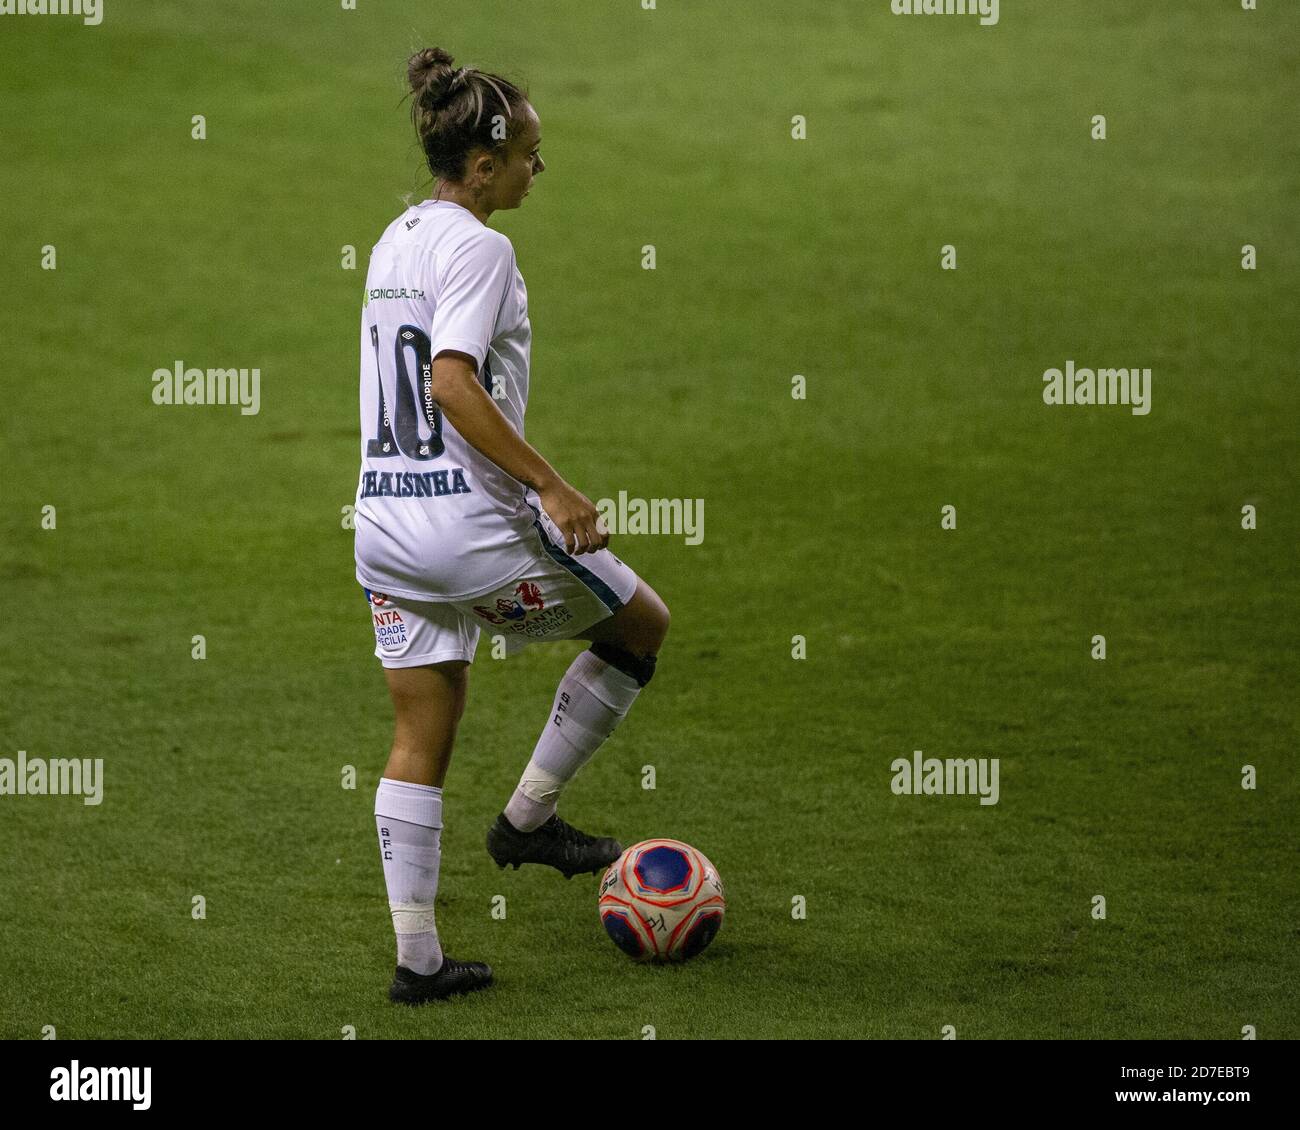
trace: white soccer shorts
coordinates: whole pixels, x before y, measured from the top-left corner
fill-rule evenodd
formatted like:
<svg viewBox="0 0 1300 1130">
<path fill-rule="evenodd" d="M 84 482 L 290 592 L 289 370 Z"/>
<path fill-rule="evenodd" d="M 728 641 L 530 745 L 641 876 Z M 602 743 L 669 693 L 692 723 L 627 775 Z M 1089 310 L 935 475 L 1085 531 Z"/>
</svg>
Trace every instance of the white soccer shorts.
<svg viewBox="0 0 1300 1130">
<path fill-rule="evenodd" d="M 569 639 L 614 613 L 632 598 L 639 580 L 633 570 L 607 549 L 574 557 L 565 552 L 562 536 L 544 512 L 537 527 L 537 548 L 532 563 L 522 573 L 486 595 L 447 602 L 422 601 L 365 590 L 376 636 L 375 654 L 385 668 L 405 668 L 451 661 L 472 662 L 481 632 L 502 637 L 505 654 L 513 654 L 532 642 Z"/>
</svg>

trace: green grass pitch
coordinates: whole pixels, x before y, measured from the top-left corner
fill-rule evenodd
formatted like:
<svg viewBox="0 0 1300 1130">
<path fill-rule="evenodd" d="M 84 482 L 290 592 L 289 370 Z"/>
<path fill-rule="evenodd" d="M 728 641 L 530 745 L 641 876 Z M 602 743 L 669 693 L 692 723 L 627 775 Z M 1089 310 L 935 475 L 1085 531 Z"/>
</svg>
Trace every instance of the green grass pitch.
<svg viewBox="0 0 1300 1130">
<path fill-rule="evenodd" d="M 398 1 L 106 3 L 98 28 L 68 17 L 0 16 L 0 349 L 0 758 L 104 758 L 104 800 L 0 795 L 0 1038 L 155 1037 L 562 1038 L 721 1037 L 1026 1038 L 1297 1038 L 1297 280 L 1296 4 L 1229 0 L 1003 0 L 999 21 L 892 15 L 888 0 L 747 4 L 620 0 L 434 5 Z M 482 644 L 447 788 L 438 924 L 448 953 L 494 964 L 495 989 L 417 1011 L 387 1003 L 394 951 L 372 813 L 392 720 L 341 513 L 356 491 L 358 313 L 368 248 L 426 178 L 400 97 L 406 55 L 425 44 L 528 82 L 548 167 L 522 209 L 491 218 L 515 243 L 535 331 L 528 438 L 587 495 L 706 499 L 704 541 L 625 536 L 613 547 L 667 599 L 674 621 L 654 685 L 567 793 L 562 812 L 578 826 L 624 840 L 675 835 L 709 854 L 726 882 L 729 916 L 711 949 L 682 968 L 639 967 L 600 931 L 593 878 L 495 869 L 482 844 L 530 752 L 573 643 L 494 662 Z M 150 373 L 176 363 L 261 368 L 261 411 L 153 405 Z M 1151 368 L 1151 411 L 1043 404 L 1042 373 L 1066 364 Z M 890 762 L 920 749 L 928 756 L 1000 758 L 1000 800 L 893 794 Z"/>
</svg>

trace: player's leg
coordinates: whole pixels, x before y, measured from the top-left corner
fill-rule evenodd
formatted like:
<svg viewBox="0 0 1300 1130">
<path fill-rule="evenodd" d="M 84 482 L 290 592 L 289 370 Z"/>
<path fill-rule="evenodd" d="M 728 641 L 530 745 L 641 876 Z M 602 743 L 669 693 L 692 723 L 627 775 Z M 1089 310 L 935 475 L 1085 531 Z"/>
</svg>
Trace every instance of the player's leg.
<svg viewBox="0 0 1300 1130">
<path fill-rule="evenodd" d="M 377 644 L 395 714 L 394 738 L 387 765 L 376 792 L 375 815 L 389 904 L 397 946 L 397 970 L 390 991 L 390 999 L 414 1005 L 490 984 L 492 971 L 484 964 L 458 962 L 443 954 L 435 920 L 443 821 L 442 790 L 467 693 L 469 661 L 473 658 L 478 632 L 448 605 L 413 602 L 368 593 L 375 619 Z"/>
<path fill-rule="evenodd" d="M 394 740 L 384 774 L 385 779 L 441 789 L 448 769 L 458 725 L 463 713 L 467 696 L 469 664 L 462 660 L 423 667 L 385 669 L 385 675 L 395 714 Z"/>
<path fill-rule="evenodd" d="M 559 684 L 550 716 L 512 798 L 505 809 L 505 818 L 519 831 L 530 832 L 554 816 L 561 791 L 619 725 L 654 672 L 656 657 L 668 631 L 669 615 L 666 605 L 650 586 L 638 577 L 633 597 L 612 614 L 575 637 L 592 641 L 592 647 L 576 656 Z"/>
<path fill-rule="evenodd" d="M 422 976 L 437 973 L 444 959 L 435 924 L 434 910 L 440 865 L 440 837 L 442 826 L 442 789 L 458 722 L 464 707 L 468 677 L 468 663 L 456 662 L 384 671 L 396 714 L 395 736 L 389 761 L 376 793 L 375 814 L 390 909 L 397 942 L 397 965 Z"/>
<path fill-rule="evenodd" d="M 591 837 L 568 826 L 555 814 L 561 793 L 626 716 L 637 696 L 654 674 L 656 657 L 668 630 L 669 612 L 659 595 L 615 558 L 614 563 L 629 574 L 635 586 L 630 598 L 613 612 L 571 637 L 592 640 L 592 647 L 577 655 L 560 681 L 549 717 L 509 802 L 489 836 L 489 849 L 498 863 L 549 862 L 567 875 L 597 870 L 616 859 L 623 849 L 615 839 Z M 540 830 L 564 842 L 548 846 L 523 841 Z M 612 569 L 607 579 L 614 585 L 620 582 Z"/>
</svg>

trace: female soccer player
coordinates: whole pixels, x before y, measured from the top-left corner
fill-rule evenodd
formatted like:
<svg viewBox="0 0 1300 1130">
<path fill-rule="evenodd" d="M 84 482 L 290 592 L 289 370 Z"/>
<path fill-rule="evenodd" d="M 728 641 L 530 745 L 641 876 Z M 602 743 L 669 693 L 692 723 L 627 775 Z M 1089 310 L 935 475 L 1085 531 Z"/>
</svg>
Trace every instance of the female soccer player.
<svg viewBox="0 0 1300 1130">
<path fill-rule="evenodd" d="M 531 642 L 575 638 L 592 641 L 565 672 L 538 742 L 513 794 L 487 834 L 487 850 L 498 865 L 549 864 L 567 876 L 608 867 L 623 851 L 618 841 L 580 833 L 555 814 L 560 792 L 615 728 L 651 677 L 670 617 L 656 593 L 609 550 L 595 507 L 523 438 L 531 337 L 526 291 L 509 238 L 486 225 L 493 211 L 518 208 L 545 164 L 540 155 L 540 120 L 520 88 L 496 75 L 461 66 L 440 48 L 428 48 L 408 60 L 413 122 L 437 189 L 391 223 L 371 252 L 361 330 L 361 470 L 356 505 L 355 572 L 368 600 L 396 720 L 394 743 L 376 795 L 375 813 L 398 954 L 390 999 L 413 1005 L 490 985 L 490 966 L 445 957 L 434 925 L 444 782 L 480 631 L 503 636 L 507 654 Z"/>
</svg>

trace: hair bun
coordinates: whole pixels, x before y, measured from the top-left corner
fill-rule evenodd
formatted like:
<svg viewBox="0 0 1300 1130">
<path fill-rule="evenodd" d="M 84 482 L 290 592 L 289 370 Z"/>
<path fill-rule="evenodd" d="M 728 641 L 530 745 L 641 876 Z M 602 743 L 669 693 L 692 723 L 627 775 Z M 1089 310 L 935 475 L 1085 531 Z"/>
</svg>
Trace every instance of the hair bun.
<svg viewBox="0 0 1300 1130">
<path fill-rule="evenodd" d="M 407 71 L 408 83 L 415 98 L 426 103 L 440 101 L 451 92 L 453 82 L 463 74 L 464 70 L 453 73 L 454 59 L 450 54 L 438 47 L 431 47 L 419 51 L 409 59 Z"/>
</svg>

